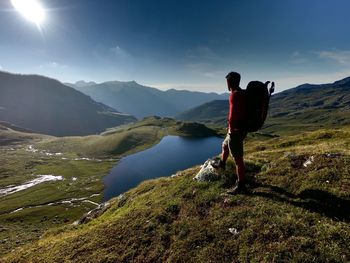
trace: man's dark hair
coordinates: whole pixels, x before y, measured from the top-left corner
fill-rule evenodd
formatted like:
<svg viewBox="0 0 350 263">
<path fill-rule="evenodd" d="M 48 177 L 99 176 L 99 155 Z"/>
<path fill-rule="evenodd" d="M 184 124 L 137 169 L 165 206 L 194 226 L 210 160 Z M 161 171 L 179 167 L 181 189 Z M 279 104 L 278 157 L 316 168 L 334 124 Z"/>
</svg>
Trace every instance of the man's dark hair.
<svg viewBox="0 0 350 263">
<path fill-rule="evenodd" d="M 226 80 L 227 79 L 230 86 L 233 87 L 239 87 L 240 82 L 241 78 L 240 74 L 236 72 L 231 72 L 226 76 Z"/>
</svg>

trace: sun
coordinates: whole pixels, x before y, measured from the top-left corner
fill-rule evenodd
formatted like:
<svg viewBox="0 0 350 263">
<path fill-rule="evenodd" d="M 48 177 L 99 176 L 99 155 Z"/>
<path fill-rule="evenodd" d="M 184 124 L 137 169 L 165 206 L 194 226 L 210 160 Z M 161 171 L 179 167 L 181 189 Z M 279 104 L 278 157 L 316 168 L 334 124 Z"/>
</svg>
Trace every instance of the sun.
<svg viewBox="0 0 350 263">
<path fill-rule="evenodd" d="M 45 19 L 45 12 L 43 8 L 37 0 L 11 0 L 11 2 L 15 9 L 25 17 L 25 18 L 39 26 L 42 24 Z"/>
</svg>

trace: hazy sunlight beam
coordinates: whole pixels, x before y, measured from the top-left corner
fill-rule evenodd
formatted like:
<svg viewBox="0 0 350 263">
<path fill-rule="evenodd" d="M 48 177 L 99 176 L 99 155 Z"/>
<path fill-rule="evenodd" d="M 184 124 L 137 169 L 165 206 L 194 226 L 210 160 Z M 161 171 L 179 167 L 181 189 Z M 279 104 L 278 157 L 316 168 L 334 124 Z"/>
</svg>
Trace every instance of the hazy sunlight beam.
<svg viewBox="0 0 350 263">
<path fill-rule="evenodd" d="M 34 23 L 40 28 L 41 23 L 44 21 L 45 17 L 45 12 L 43 8 L 37 0 L 11 0 L 11 2 L 15 9 L 25 17 L 25 18 Z"/>
</svg>

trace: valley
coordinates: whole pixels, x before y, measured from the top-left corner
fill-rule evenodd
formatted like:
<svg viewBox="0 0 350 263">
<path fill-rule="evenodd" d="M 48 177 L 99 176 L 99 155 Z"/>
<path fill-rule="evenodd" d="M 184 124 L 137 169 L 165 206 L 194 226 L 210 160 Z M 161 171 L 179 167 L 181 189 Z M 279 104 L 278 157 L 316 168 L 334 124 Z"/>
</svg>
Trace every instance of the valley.
<svg viewBox="0 0 350 263">
<path fill-rule="evenodd" d="M 63 137 L 57 137 L 24 132 L 11 129 L 11 125 L 1 126 L 0 135 L 1 148 L 0 153 L 0 220 L 1 224 L 0 239 L 0 254 L 5 253 L 16 247 L 37 239 L 48 229 L 73 222 L 100 203 L 103 198 L 103 178 L 118 161 L 121 157 L 144 150 L 159 142 L 167 134 L 187 136 L 197 134 L 204 136 L 214 135 L 215 131 L 208 129 L 203 126 L 179 123 L 171 119 L 164 119 L 156 117 L 149 117 L 137 123 L 111 129 L 100 135 Z"/>
<path fill-rule="evenodd" d="M 224 190 L 232 184 L 233 176 L 233 162 L 229 159 L 228 168 L 217 182 L 197 182 L 192 179 L 199 170 L 198 165 L 180 172 L 177 176 L 146 181 L 117 198 L 110 200 L 105 212 L 99 217 L 90 222 L 77 225 L 65 224 L 61 227 L 49 230 L 40 241 L 29 244 L 4 257 L 5 262 L 34 262 L 66 260 L 80 263 L 89 257 L 92 262 L 110 261 L 125 262 L 133 261 L 157 262 L 172 261 L 203 262 L 209 260 L 216 262 L 249 261 L 311 261 L 316 257 L 320 261 L 348 262 L 350 255 L 347 245 L 350 241 L 349 214 L 350 195 L 350 158 L 350 126 L 339 129 L 322 129 L 312 132 L 304 132 L 300 135 L 275 137 L 251 136 L 246 142 L 246 162 L 248 173 L 249 194 L 243 195 L 226 195 Z"/>
<path fill-rule="evenodd" d="M 224 191 L 235 182 L 234 161 L 229 158 L 228 169 L 221 172 L 221 178 L 214 182 L 196 182 L 192 179 L 201 167 L 190 161 L 197 150 L 202 154 L 214 155 L 220 152 L 221 139 L 215 137 L 215 143 L 198 145 L 204 138 L 226 134 L 227 100 L 213 100 L 175 116 L 178 120 L 167 117 L 146 117 L 138 121 L 134 117 L 93 101 L 82 94 L 76 95 L 90 106 L 89 113 L 107 116 L 125 116 L 113 125 L 110 121 L 86 131 L 80 125 L 74 132 L 70 126 L 72 119 L 64 119 L 62 128 L 57 134 L 51 126 L 45 134 L 40 134 L 35 126 L 14 124 L 5 118 L 0 124 L 0 251 L 5 262 L 56 262 L 62 260 L 80 262 L 93 257 L 92 262 L 111 261 L 161 262 L 174 261 L 200 262 L 209 258 L 214 262 L 218 257 L 220 262 L 245 261 L 298 261 L 306 256 L 309 261 L 316 257 L 322 260 L 347 261 L 350 256 L 344 245 L 349 242 L 349 163 L 350 147 L 348 78 L 331 84 L 317 85 L 306 84 L 272 96 L 269 116 L 262 131 L 248 134 L 245 147 L 250 193 L 242 196 L 227 196 Z M 121 169 L 135 181 L 110 188 L 106 187 L 107 178 L 116 168 Z M 162 145 L 163 139 L 175 142 L 160 152 L 162 158 L 142 155 Z M 88 212 L 95 209 L 100 210 L 102 214 L 90 222 L 85 219 Z M 152 163 L 168 167 L 165 173 L 145 168 Z M 133 164 L 134 155 L 138 157 L 142 167 Z M 86 118 L 83 111 L 75 115 L 80 119 Z M 40 115 L 33 114 L 36 123 L 41 121 Z M 58 84 L 61 88 L 74 93 L 70 88 Z M 130 160 L 123 169 L 121 160 Z M 173 174 L 177 176 L 153 178 Z M 321 102 L 317 94 L 323 94 Z M 6 114 L 5 106 L 0 111 Z M 183 151 L 177 151 L 181 144 Z M 113 253 L 105 251 L 106 246 Z M 170 159 L 162 159 L 166 154 Z"/>
</svg>

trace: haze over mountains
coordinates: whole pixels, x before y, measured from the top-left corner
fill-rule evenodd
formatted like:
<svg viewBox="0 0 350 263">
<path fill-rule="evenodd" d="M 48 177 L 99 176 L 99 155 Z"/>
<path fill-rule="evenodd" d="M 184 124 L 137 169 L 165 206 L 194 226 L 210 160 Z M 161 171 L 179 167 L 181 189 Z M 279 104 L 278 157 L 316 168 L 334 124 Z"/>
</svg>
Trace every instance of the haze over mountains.
<svg viewBox="0 0 350 263">
<path fill-rule="evenodd" d="M 98 84 L 93 82 L 78 81 L 74 84 L 67 84 L 90 96 L 96 101 L 101 102 L 122 112 L 130 114 L 139 118 L 155 115 L 172 117 L 183 111 L 213 100 L 223 99 L 227 99 L 227 94 L 222 94 L 198 92 L 171 89 L 166 91 L 162 91 L 155 88 L 144 86 L 139 84 L 134 81 L 127 82 L 115 81 L 111 81 Z"/>
<path fill-rule="evenodd" d="M 5 121 L 35 132 L 59 136 L 70 135 L 84 135 L 102 132 L 106 129 L 136 120 L 131 114 L 139 118 L 155 115 L 175 117 L 180 120 L 193 121 L 222 125 L 226 125 L 228 106 L 228 94 L 207 93 L 173 89 L 165 91 L 140 85 L 134 81 L 128 82 L 113 81 L 100 83 L 80 81 L 74 84 L 68 84 L 76 89 L 63 84 L 56 80 L 36 75 L 19 75 L 0 72 L 0 121 Z M 314 85 L 310 84 L 304 84 L 292 89 L 284 91 L 273 96 L 270 103 L 269 115 L 265 127 L 269 131 L 274 131 L 284 127 L 317 127 L 350 124 L 350 77 L 329 84 Z M 99 102 L 94 101 L 89 95 Z"/>
<path fill-rule="evenodd" d="M 271 129 L 273 125 L 274 127 L 300 126 L 312 126 L 317 127 L 330 126 L 328 127 L 350 124 L 350 77 L 332 83 L 319 85 L 311 84 L 304 84 L 277 94 L 273 95 L 270 102 L 269 115 L 267 119 L 265 127 Z M 185 111 L 175 117 L 181 120 L 196 121 L 207 123 L 213 123 L 225 125 L 227 121 L 227 114 L 229 105 L 227 100 L 216 100 Z"/>
<path fill-rule="evenodd" d="M 22 75 L 0 72 L 0 120 L 8 122 L 36 132 L 58 136 L 71 135 L 84 135 L 98 133 L 103 131 L 107 128 L 130 122 L 136 120 L 132 116 L 119 113 L 116 110 L 101 103 L 97 103 L 89 97 L 78 91 L 70 87 L 64 85 L 56 80 L 41 76 L 35 75 Z"/>
</svg>

